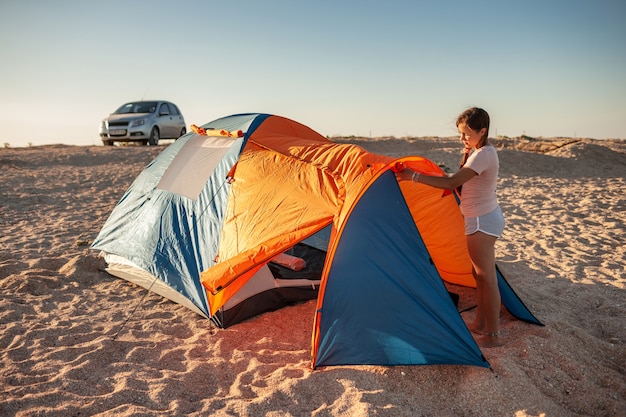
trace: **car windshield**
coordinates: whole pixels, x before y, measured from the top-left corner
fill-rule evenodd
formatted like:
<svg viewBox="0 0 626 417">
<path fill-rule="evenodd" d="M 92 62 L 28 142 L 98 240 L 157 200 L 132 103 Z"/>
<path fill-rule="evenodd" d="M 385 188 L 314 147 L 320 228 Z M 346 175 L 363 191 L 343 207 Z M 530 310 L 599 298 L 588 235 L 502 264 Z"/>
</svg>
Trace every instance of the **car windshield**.
<svg viewBox="0 0 626 417">
<path fill-rule="evenodd" d="M 157 102 L 148 101 L 146 102 L 135 102 L 127 103 L 123 105 L 114 112 L 114 114 L 142 113 L 152 113 L 156 111 L 157 106 Z"/>
</svg>

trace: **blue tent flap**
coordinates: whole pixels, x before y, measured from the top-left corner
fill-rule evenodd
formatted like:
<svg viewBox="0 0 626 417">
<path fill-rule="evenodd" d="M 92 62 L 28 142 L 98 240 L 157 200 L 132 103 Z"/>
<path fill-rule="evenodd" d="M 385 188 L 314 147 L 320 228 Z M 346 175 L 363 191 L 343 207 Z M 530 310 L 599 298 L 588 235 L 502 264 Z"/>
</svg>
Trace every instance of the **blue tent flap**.
<svg viewBox="0 0 626 417">
<path fill-rule="evenodd" d="M 518 319 L 533 324 L 543 326 L 543 324 L 534 316 L 515 292 L 503 275 L 496 264 L 496 269 L 498 280 L 498 284 L 502 302 L 503 304 L 512 315 Z"/>
<path fill-rule="evenodd" d="M 452 301 L 443 282 L 431 261 L 428 252 L 412 218 L 393 173 L 389 170 L 375 181 L 356 204 L 341 233 L 332 265 L 329 270 L 320 318 L 320 339 L 315 366 L 361 364 L 388 365 L 438 364 L 459 364 L 489 367 Z"/>
</svg>

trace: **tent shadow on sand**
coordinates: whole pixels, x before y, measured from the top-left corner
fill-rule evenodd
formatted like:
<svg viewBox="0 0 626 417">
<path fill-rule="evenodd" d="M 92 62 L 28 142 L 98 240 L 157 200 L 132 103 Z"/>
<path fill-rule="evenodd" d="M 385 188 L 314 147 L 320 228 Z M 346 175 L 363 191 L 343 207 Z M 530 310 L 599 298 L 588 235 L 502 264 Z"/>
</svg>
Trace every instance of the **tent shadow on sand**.
<svg viewBox="0 0 626 417">
<path fill-rule="evenodd" d="M 463 220 L 454 194 L 415 183 L 397 180 L 394 170 L 398 163 L 432 175 L 446 175 L 439 166 L 419 155 L 397 158 L 368 152 L 356 145 L 333 143 L 302 124 L 277 116 L 253 113 L 229 116 L 198 127 L 169 146 L 140 174 L 117 205 L 91 247 L 102 252 L 111 274 L 138 284 L 192 310 L 225 328 L 258 314 L 309 299 L 317 299 L 313 320 L 312 367 L 355 364 L 388 365 L 430 364 L 489 365 L 461 317 L 444 283 L 475 287 L 463 232 Z M 541 325 L 502 276 L 498 274 L 504 307 L 517 319 Z M 280 256 L 297 259 L 314 268 L 280 268 Z"/>
</svg>

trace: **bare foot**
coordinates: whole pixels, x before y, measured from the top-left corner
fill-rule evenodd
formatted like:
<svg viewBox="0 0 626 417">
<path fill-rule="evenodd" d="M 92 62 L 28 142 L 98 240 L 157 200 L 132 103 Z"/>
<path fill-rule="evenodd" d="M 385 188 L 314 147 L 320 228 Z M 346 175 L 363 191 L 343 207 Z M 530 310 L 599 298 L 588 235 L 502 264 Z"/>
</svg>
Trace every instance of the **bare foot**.
<svg viewBox="0 0 626 417">
<path fill-rule="evenodd" d="M 475 333 L 478 328 L 479 327 L 475 324 L 474 323 L 467 325 L 468 329 L 472 332 Z"/>
<path fill-rule="evenodd" d="M 477 328 L 470 328 L 470 331 L 475 334 L 478 335 L 486 335 L 491 336 L 496 335 L 497 337 L 497 332 L 488 332 L 488 331 Z"/>
<path fill-rule="evenodd" d="M 502 346 L 504 343 L 500 338 L 497 333 L 484 333 L 479 337 L 475 339 L 480 348 L 493 348 Z"/>
<path fill-rule="evenodd" d="M 479 335 L 490 335 L 494 333 L 492 333 L 487 331 L 482 328 L 482 326 L 480 326 L 472 324 L 468 326 L 469 330 L 473 333 Z"/>
</svg>

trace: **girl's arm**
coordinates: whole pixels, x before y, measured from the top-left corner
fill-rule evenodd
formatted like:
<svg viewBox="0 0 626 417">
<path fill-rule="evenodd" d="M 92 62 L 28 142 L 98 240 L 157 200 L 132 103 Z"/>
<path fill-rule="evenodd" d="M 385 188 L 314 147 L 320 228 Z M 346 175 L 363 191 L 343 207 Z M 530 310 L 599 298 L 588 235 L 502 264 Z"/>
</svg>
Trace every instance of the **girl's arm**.
<svg viewBox="0 0 626 417">
<path fill-rule="evenodd" d="M 442 177 L 425 175 L 414 171 L 407 168 L 397 174 L 398 178 L 403 180 L 414 181 L 437 188 L 452 190 L 455 189 L 466 182 L 477 174 L 476 172 L 469 168 L 464 167 L 451 176 L 446 176 Z"/>
</svg>

